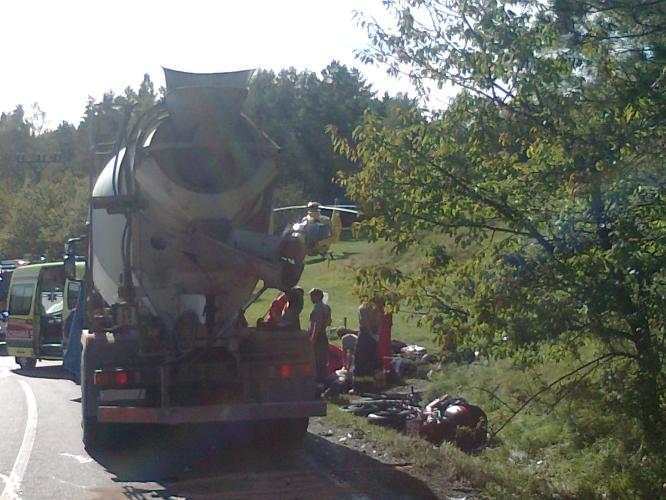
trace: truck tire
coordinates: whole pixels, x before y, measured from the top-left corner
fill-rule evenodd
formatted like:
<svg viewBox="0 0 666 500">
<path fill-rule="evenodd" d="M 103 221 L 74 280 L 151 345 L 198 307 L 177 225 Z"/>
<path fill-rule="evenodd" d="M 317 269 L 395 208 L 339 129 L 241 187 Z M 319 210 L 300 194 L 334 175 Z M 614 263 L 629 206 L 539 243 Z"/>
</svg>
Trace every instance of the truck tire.
<svg viewBox="0 0 666 500">
<path fill-rule="evenodd" d="M 108 424 L 102 424 L 97 421 L 96 413 L 97 405 L 97 397 L 94 385 L 94 375 L 95 369 L 94 354 L 94 342 L 91 341 L 83 346 L 81 354 L 81 365 L 80 376 L 81 398 L 83 439 L 84 447 L 88 450 L 97 450 L 105 448 L 108 444 L 109 427 Z"/>
<path fill-rule="evenodd" d="M 96 417 L 88 415 L 91 405 L 96 405 L 95 395 L 92 377 L 92 373 L 86 373 L 82 371 L 81 382 L 82 429 L 83 431 L 83 439 L 84 447 L 88 450 L 95 450 L 102 449 L 107 445 L 108 430 L 107 426 L 98 422 Z"/>
<path fill-rule="evenodd" d="M 36 358 L 26 357 L 22 357 L 18 356 L 14 358 L 16 362 L 20 367 L 22 369 L 32 369 L 36 367 L 36 362 L 37 362 Z"/>
<path fill-rule="evenodd" d="M 96 418 L 92 417 L 83 417 L 82 422 L 83 437 L 84 449 L 91 451 L 105 449 L 108 445 L 108 430 L 106 425 L 98 423 Z"/>
</svg>

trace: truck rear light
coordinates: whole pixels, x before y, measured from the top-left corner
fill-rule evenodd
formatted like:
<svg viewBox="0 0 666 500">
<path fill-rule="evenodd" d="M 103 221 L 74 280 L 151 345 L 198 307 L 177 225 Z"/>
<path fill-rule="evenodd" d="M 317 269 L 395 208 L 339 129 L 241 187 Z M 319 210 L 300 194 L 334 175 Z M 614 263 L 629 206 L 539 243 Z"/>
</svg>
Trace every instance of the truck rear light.
<svg viewBox="0 0 666 500">
<path fill-rule="evenodd" d="M 307 364 L 284 364 L 280 365 L 279 369 L 279 373 L 280 377 L 285 379 L 288 378 L 307 376 L 311 376 L 314 372 L 314 370 L 311 364 L 305 363 Z"/>
<path fill-rule="evenodd" d="M 94 375 L 94 384 L 99 387 L 125 387 L 138 384 L 140 381 L 140 373 L 135 371 L 118 370 L 106 371 L 97 370 Z"/>
<path fill-rule="evenodd" d="M 291 375 L 292 377 L 294 371 L 292 365 L 286 364 L 285 364 L 280 367 L 280 374 L 281 378 L 291 378 Z"/>
</svg>

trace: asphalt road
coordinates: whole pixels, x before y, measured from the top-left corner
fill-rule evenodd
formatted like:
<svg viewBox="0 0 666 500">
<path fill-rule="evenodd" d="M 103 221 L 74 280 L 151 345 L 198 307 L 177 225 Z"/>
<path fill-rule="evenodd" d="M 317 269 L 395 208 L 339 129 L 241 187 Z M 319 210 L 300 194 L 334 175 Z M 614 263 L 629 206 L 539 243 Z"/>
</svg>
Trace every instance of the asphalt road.
<svg viewBox="0 0 666 500">
<path fill-rule="evenodd" d="M 302 444 L 292 449 L 272 450 L 258 449 L 236 428 L 222 428 L 218 426 L 148 427 L 132 427 L 118 434 L 119 440 L 110 451 L 88 453 L 82 446 L 80 420 L 80 390 L 56 362 L 39 362 L 34 370 L 20 370 L 12 358 L 0 355 L 0 500 L 19 499 L 209 498 L 220 499 L 326 499 L 330 498 L 371 499 L 437 498 L 426 485 L 401 471 L 399 467 L 386 465 L 359 452 L 334 443 L 316 434 L 319 423 L 315 420 Z"/>
</svg>

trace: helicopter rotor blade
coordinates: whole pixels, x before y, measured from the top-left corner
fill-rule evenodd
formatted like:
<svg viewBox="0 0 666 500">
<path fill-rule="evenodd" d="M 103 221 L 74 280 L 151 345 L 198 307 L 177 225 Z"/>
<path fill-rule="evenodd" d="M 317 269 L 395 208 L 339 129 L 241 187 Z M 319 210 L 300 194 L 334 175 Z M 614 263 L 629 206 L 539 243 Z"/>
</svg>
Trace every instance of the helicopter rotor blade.
<svg viewBox="0 0 666 500">
<path fill-rule="evenodd" d="M 296 206 L 289 206 L 273 208 L 273 211 L 276 212 L 289 210 L 302 209 L 307 208 L 307 206 L 305 205 L 300 205 Z"/>
<path fill-rule="evenodd" d="M 343 212 L 347 213 L 360 214 L 361 212 L 357 210 L 340 206 L 326 206 L 322 205 L 319 209 L 327 210 Z"/>
<path fill-rule="evenodd" d="M 361 214 L 360 210 L 357 210 L 355 205 L 319 205 L 317 209 L 323 210 L 336 211 L 357 214 Z M 273 212 L 278 212 L 282 211 L 295 210 L 307 209 L 309 207 L 306 205 L 298 205 L 294 206 L 288 206 L 273 208 Z"/>
</svg>

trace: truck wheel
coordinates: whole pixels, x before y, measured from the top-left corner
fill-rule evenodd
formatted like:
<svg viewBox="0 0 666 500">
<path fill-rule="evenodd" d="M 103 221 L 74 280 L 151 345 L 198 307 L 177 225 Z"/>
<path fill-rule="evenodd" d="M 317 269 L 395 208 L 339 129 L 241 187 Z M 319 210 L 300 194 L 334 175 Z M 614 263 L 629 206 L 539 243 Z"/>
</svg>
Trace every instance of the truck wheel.
<svg viewBox="0 0 666 500">
<path fill-rule="evenodd" d="M 16 362 L 20 367 L 22 369 L 32 369 L 36 367 L 36 362 L 37 362 L 36 358 L 24 357 L 20 357 L 18 356 L 14 358 Z"/>
<path fill-rule="evenodd" d="M 92 349 L 87 346 L 82 352 L 80 377 L 81 397 L 83 439 L 84 447 L 89 450 L 103 449 L 107 445 L 108 429 L 108 425 L 104 424 L 100 424 L 97 420 L 96 413 L 97 404 L 94 383 L 94 364 L 90 358 Z"/>
<path fill-rule="evenodd" d="M 105 426 L 98 423 L 96 418 L 92 417 L 85 417 L 82 419 L 83 439 L 84 447 L 88 450 L 96 450 L 103 449 L 107 443 Z"/>
<path fill-rule="evenodd" d="M 83 442 L 85 448 L 89 450 L 96 450 L 105 448 L 109 440 L 109 425 L 99 423 L 96 417 L 86 415 L 86 409 L 90 404 L 94 404 L 94 387 L 92 387 L 92 382 L 91 377 L 82 377 L 81 382 L 81 393 Z"/>
</svg>

